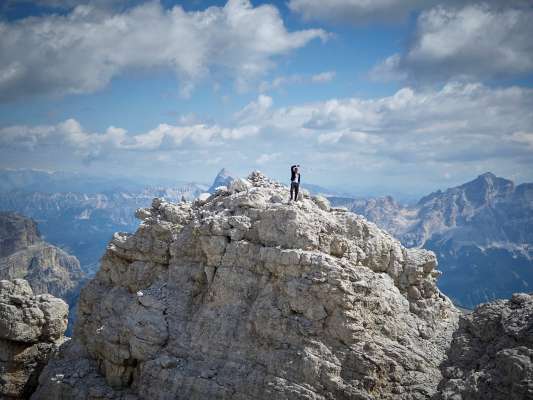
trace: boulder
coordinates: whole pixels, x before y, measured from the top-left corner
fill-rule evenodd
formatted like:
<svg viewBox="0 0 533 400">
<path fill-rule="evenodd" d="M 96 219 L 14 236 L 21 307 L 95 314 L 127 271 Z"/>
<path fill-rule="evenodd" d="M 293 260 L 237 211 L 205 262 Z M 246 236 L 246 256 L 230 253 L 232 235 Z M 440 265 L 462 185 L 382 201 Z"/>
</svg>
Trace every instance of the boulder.
<svg viewBox="0 0 533 400">
<path fill-rule="evenodd" d="M 28 282 L 21 279 L 10 280 L 0 280 L 0 399 L 27 399 L 37 385 L 37 378 L 52 352 L 65 340 L 64 333 L 67 327 L 68 307 L 65 302 L 50 295 L 46 294 L 35 296 Z"/>
<path fill-rule="evenodd" d="M 252 186 L 250 182 L 247 180 L 240 178 L 233 180 L 229 187 L 229 191 L 236 193 L 245 191 L 249 190 Z"/>
<path fill-rule="evenodd" d="M 466 399 L 473 400 L 512 400 L 533 399 L 533 294 L 517 293 L 509 300 L 501 300 L 479 306 L 475 311 L 462 317 L 458 329 L 453 338 L 446 362 L 442 366 L 444 379 L 439 386 L 439 399 L 444 400 Z"/>
</svg>

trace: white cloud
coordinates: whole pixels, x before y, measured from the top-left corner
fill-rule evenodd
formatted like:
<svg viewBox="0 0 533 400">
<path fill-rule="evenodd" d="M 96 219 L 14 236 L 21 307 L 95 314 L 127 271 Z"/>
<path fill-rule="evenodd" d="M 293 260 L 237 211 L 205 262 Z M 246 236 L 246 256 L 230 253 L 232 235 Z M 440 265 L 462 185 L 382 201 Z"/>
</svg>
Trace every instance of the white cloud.
<svg viewBox="0 0 533 400">
<path fill-rule="evenodd" d="M 286 88 L 288 85 L 297 84 L 302 84 L 305 80 L 304 76 L 298 74 L 294 74 L 289 76 L 280 76 L 276 77 L 270 81 L 262 81 L 259 86 L 259 91 L 263 93 L 273 90 Z"/>
<path fill-rule="evenodd" d="M 452 7 L 483 3 L 495 7 L 503 8 L 508 7 L 514 7 L 526 9 L 531 5 L 529 0 L 448 0 L 444 1 L 440 0 L 319 0 L 289 0 L 288 6 L 294 12 L 299 14 L 306 20 L 323 21 L 336 24 L 369 24 L 377 22 L 398 22 L 405 21 L 406 17 L 413 13 L 423 11 L 443 3 Z"/>
<path fill-rule="evenodd" d="M 533 8 L 521 9 L 491 7 L 485 4 L 474 4 L 459 8 L 436 7 L 424 12 L 418 17 L 414 38 L 405 53 L 393 55 L 375 67 L 370 74 L 372 78 L 385 80 L 410 78 L 414 80 L 431 81 L 445 81 L 449 79 L 466 79 L 475 80 L 493 78 L 505 78 L 533 73 L 533 24 Z"/>
<path fill-rule="evenodd" d="M 511 141 L 517 142 L 517 143 L 526 145 L 528 147 L 533 150 L 533 132 L 516 132 L 511 135 Z"/>
<path fill-rule="evenodd" d="M 147 132 L 132 134 L 119 127 L 111 127 L 100 133 L 89 132 L 73 119 L 55 125 L 35 126 L 15 126 L 0 128 L 0 160 L 18 152 L 32 159 L 48 154 L 59 162 L 66 153 L 96 161 L 100 165 L 120 161 L 121 165 L 135 165 L 136 169 L 152 168 L 155 161 L 184 165 L 191 160 L 198 163 L 214 160 L 240 168 L 244 173 L 258 163 L 268 169 L 281 167 L 284 160 L 297 160 L 306 167 L 306 174 L 322 178 L 324 182 L 341 183 L 353 179 L 355 170 L 360 179 L 370 182 L 385 177 L 398 177 L 398 185 L 408 177 L 426 175 L 429 179 L 444 179 L 446 173 L 458 180 L 489 169 L 509 176 L 516 173 L 533 179 L 533 163 L 533 112 L 533 89 L 516 87 L 492 88 L 481 84 L 449 83 L 439 89 L 402 88 L 393 95 L 374 99 L 348 98 L 276 108 L 272 97 L 262 95 L 242 109 L 229 124 L 208 123 L 186 117 L 181 125 L 160 124 Z"/>
<path fill-rule="evenodd" d="M 261 165 L 262 164 L 266 164 L 271 163 L 279 159 L 281 155 L 281 153 L 277 152 L 279 153 L 273 153 L 269 154 L 265 153 L 260 155 L 256 160 L 256 163 Z"/>
<path fill-rule="evenodd" d="M 235 114 L 235 119 L 239 121 L 241 125 L 242 124 L 246 124 L 246 121 L 255 121 L 264 117 L 269 114 L 273 104 L 273 99 L 269 96 L 262 94 L 258 96 L 257 100 L 250 103 L 236 113 Z"/>
<path fill-rule="evenodd" d="M 219 145 L 223 142 L 237 140 L 256 135 L 259 131 L 258 127 L 244 125 L 229 128 L 199 123 L 192 125 L 177 126 L 166 124 L 160 124 L 155 128 L 147 132 L 135 135 L 131 135 L 124 129 L 111 126 L 103 133 L 96 133 L 86 132 L 77 120 L 69 119 L 55 125 L 47 125 L 30 127 L 26 126 L 13 126 L 0 128 L 0 149 L 23 149 L 31 151 L 47 151 L 66 146 L 80 156 L 93 159 L 103 154 L 126 151 L 133 152 L 148 152 Z"/>
<path fill-rule="evenodd" d="M 317 83 L 323 83 L 332 81 L 334 79 L 336 74 L 335 71 L 327 71 L 312 76 L 310 81 Z"/>
<path fill-rule="evenodd" d="M 318 20 L 336 23 L 364 24 L 374 20 L 383 21 L 396 21 L 405 17 L 410 11 L 415 10 L 427 3 L 435 3 L 435 1 L 429 0 L 331 0 L 327 1 L 319 0 L 289 0 L 289 7 L 292 11 L 301 14 L 304 19 L 309 20 Z"/>
<path fill-rule="evenodd" d="M 328 71 L 312 75 L 294 74 L 287 76 L 280 76 L 276 77 L 270 81 L 262 81 L 259 87 L 259 91 L 262 93 L 274 90 L 281 90 L 285 88 L 290 85 L 311 83 L 312 84 L 317 84 L 326 83 L 331 81 L 335 78 L 336 72 L 334 71 Z"/>
<path fill-rule="evenodd" d="M 210 7 L 203 11 L 186 12 L 178 5 L 166 11 L 158 2 L 149 2 L 119 13 L 89 5 L 78 6 L 65 15 L 48 15 L 11 22 L 0 22 L 0 94 L 0 100 L 6 101 L 18 97 L 46 93 L 84 93 L 102 89 L 115 76 L 127 69 L 161 67 L 169 68 L 175 71 L 180 80 L 182 96 L 189 96 L 195 83 L 207 77 L 215 68 L 242 86 L 249 80 L 256 78 L 272 67 L 276 57 L 302 47 L 315 38 L 327 39 L 327 34 L 321 29 L 312 29 L 288 32 L 276 7 L 270 5 L 252 6 L 248 0 L 229 0 L 224 7 Z"/>
<path fill-rule="evenodd" d="M 502 89 L 492 89 L 481 84 L 449 83 L 439 90 L 403 88 L 391 96 L 375 99 L 348 98 L 275 109 L 271 104 L 257 112 L 252 112 L 261 101 L 254 102 L 245 108 L 251 111 L 242 115 L 245 124 L 261 127 L 261 131 L 275 136 L 285 143 L 283 148 L 290 148 L 292 140 L 296 140 L 300 146 L 311 146 L 316 151 L 351 151 L 354 158 L 361 154 L 374 161 L 405 162 L 464 162 L 499 159 L 522 160 L 531 155 L 531 149 L 518 145 L 519 141 L 528 143 L 531 138 L 528 132 L 533 124 L 533 89 L 514 87 Z"/>
</svg>

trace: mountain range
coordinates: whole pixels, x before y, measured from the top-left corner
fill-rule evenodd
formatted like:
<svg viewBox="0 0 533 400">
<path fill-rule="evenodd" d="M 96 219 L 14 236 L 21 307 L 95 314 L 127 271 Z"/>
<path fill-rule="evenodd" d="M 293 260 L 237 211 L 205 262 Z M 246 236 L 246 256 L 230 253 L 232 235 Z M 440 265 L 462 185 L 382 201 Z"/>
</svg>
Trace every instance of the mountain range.
<svg viewBox="0 0 533 400">
<path fill-rule="evenodd" d="M 467 307 L 498 298 L 509 298 L 513 292 L 530 291 L 533 284 L 533 183 L 515 185 L 513 181 L 486 172 L 473 180 L 459 186 L 437 191 L 421 198 L 415 205 L 403 206 L 390 197 L 356 200 L 347 198 L 329 197 L 332 204 L 346 207 L 380 226 L 396 237 L 407 247 L 421 247 L 435 251 L 443 274 L 439 281 L 439 287 L 458 304 Z"/>
<path fill-rule="evenodd" d="M 34 219 L 39 224 L 39 228 L 44 238 L 78 257 L 84 271 L 92 275 L 97 269 L 99 260 L 105 249 L 106 244 L 115 232 L 120 231 L 132 232 L 137 228 L 138 222 L 134 217 L 135 209 L 149 205 L 154 197 L 162 197 L 172 201 L 192 200 L 207 189 L 206 185 L 195 183 L 181 183 L 175 186 L 136 186 L 127 182 L 124 186 L 117 181 L 83 177 L 67 174 L 27 170 L 5 170 L 0 173 L 0 210 L 16 212 Z"/>
<path fill-rule="evenodd" d="M 512 292 L 529 291 L 533 283 L 533 183 L 516 185 L 510 180 L 497 177 L 491 173 L 485 173 L 470 182 L 425 196 L 412 205 L 403 205 L 392 197 L 358 198 L 348 195 L 339 195 L 323 187 L 305 183 L 301 185 L 313 194 L 325 194 L 334 206 L 343 206 L 375 223 L 396 237 L 407 247 L 421 247 L 435 251 L 438 257 L 440 270 L 444 273 L 438 282 L 439 288 L 457 304 L 468 308 L 496 298 L 509 298 Z M 70 174 L 25 170 L 0 170 L 0 210 L 15 211 L 32 218 L 37 222 L 45 240 L 76 256 L 84 272 L 91 275 L 97 270 L 100 258 L 104 252 L 106 244 L 116 231 L 133 232 L 138 228 L 138 222 L 133 216 L 136 209 L 148 206 L 156 196 L 173 202 L 190 201 L 206 191 L 213 192 L 218 186 L 228 186 L 236 177 L 223 168 L 210 186 L 198 183 L 178 183 L 173 186 L 146 186 L 110 179 L 86 178 Z"/>
</svg>

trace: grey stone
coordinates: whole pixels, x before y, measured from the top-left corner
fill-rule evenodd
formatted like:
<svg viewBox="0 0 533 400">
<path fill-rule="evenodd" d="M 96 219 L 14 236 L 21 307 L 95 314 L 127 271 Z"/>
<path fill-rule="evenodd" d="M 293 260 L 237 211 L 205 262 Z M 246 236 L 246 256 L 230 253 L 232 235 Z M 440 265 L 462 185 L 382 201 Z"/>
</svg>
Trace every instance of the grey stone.
<svg viewBox="0 0 533 400">
<path fill-rule="evenodd" d="M 316 399 L 431 399 L 442 377 L 440 367 L 458 320 L 458 311 L 435 287 L 435 255 L 429 251 L 403 248 L 398 241 L 363 218 L 344 210 L 328 211 L 324 204 L 306 196 L 291 206 L 270 199 L 288 198 L 288 188 L 255 171 L 226 195 L 212 195 L 201 202 L 175 205 L 162 200 L 155 202 L 135 234 L 114 238 L 103 256 L 100 271 L 81 292 L 74 337 L 50 362 L 41 375 L 39 388 L 32 397 L 39 400 L 94 399 Z M 409 295 L 415 286 L 421 297 Z"/>
<path fill-rule="evenodd" d="M 448 357 L 442 367 L 444 377 L 439 386 L 438 399 L 447 400 L 458 399 L 481 400 L 518 400 L 533 399 L 533 295 L 521 293 L 513 295 L 512 300 L 502 300 L 481 305 L 472 313 L 462 317 L 458 329 L 455 333 L 448 353 Z"/>
<path fill-rule="evenodd" d="M 11 281 L 5 280 L 0 281 L 0 399 L 27 399 L 37 385 L 37 378 L 51 353 L 65 340 L 64 335 L 67 325 L 68 307 L 65 302 L 50 295 L 34 295 L 28 282 L 21 279 L 16 279 Z"/>
</svg>

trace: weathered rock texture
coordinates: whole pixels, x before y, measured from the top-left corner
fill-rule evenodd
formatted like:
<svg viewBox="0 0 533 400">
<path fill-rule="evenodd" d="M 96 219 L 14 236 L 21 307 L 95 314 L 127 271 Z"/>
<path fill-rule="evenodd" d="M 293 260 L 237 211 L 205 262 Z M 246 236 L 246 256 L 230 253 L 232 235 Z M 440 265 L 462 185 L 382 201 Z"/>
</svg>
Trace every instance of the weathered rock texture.
<svg viewBox="0 0 533 400">
<path fill-rule="evenodd" d="M 37 227 L 37 225 L 33 220 L 14 213 L 0 212 L 0 258 L 8 256 L 20 250 L 22 250 L 30 246 L 41 242 L 40 236 Z"/>
<path fill-rule="evenodd" d="M 427 399 L 434 395 L 441 376 L 439 368 L 457 321 L 457 312 L 436 287 L 436 256 L 425 250 L 403 248 L 397 240 L 364 219 L 343 209 L 330 208 L 326 200 L 306 197 L 290 205 L 285 204 L 288 189 L 255 172 L 244 182 L 237 180 L 226 190 L 220 189 L 204 201 L 174 205 L 155 198 L 152 208 L 138 210 L 137 216 L 144 221 L 134 235 L 117 233 L 109 245 L 97 276 L 82 290 L 73 340 L 50 362 L 40 377 L 40 385 L 33 399 L 332 399 Z"/>
<path fill-rule="evenodd" d="M 449 357 L 443 365 L 443 374 L 445 378 L 440 386 L 441 400 L 522 400 L 533 399 L 533 295 L 515 294 L 511 300 L 502 300 L 480 306 L 472 313 L 461 318 L 459 328 L 455 334 L 449 352 Z"/>
<path fill-rule="evenodd" d="M 63 301 L 47 294 L 35 296 L 27 281 L 18 279 L 12 281 L 0 280 L 0 399 L 27 399 L 37 385 L 39 374 L 46 363 L 50 353 L 64 341 L 64 333 L 67 327 L 68 305 Z"/>
<path fill-rule="evenodd" d="M 61 249 L 43 241 L 40 236 L 35 222 L 27 217 L 15 213 L 5 212 L 0 212 L 0 279 L 23 279 L 27 280 L 35 293 L 40 294 L 48 293 L 71 302 L 77 295 L 79 291 L 79 286 L 84 276 L 78 260 Z"/>
</svg>

